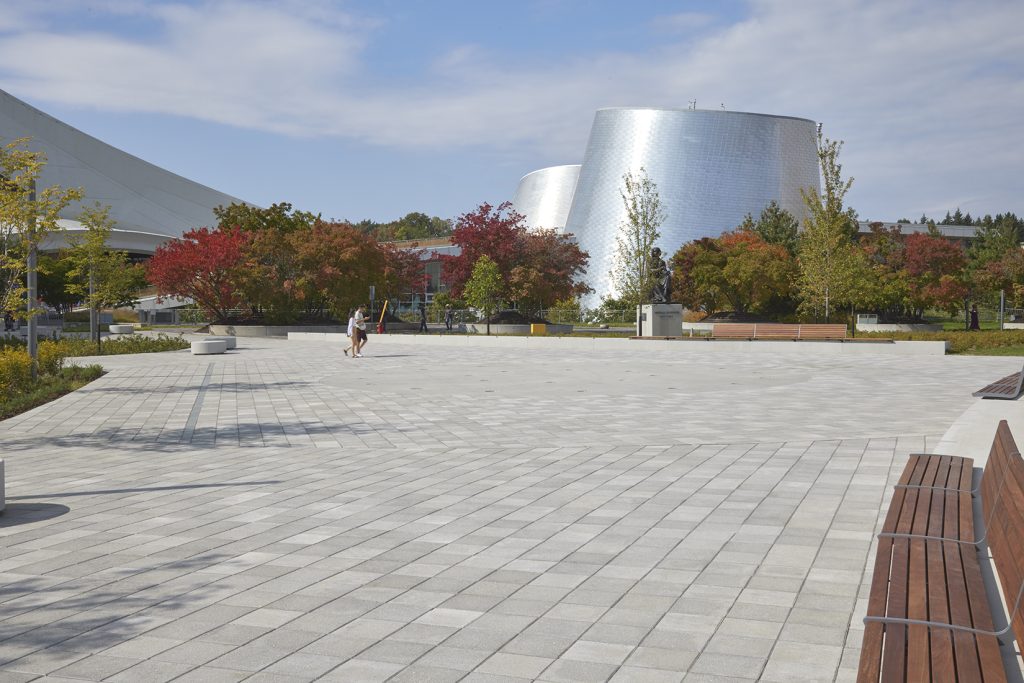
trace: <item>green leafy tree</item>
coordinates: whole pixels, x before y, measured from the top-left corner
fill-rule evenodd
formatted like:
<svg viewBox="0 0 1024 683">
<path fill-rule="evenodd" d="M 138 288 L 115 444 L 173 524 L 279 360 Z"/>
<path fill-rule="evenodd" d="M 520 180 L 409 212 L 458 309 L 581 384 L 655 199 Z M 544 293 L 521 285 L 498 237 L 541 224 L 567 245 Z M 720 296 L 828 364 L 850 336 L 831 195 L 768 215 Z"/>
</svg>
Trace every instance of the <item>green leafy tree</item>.
<svg viewBox="0 0 1024 683">
<path fill-rule="evenodd" d="M 650 270 L 650 253 L 660 236 L 660 227 L 666 217 L 661 205 L 656 185 L 642 166 L 636 176 L 628 172 L 623 177 L 625 191 L 620 192 L 627 214 L 627 219 L 621 223 L 617 239 L 614 265 L 610 275 L 621 302 L 630 307 L 645 303 L 654 283 L 654 275 Z"/>
<path fill-rule="evenodd" d="M 310 227 L 321 217 L 317 214 L 296 210 L 287 201 L 273 204 L 267 208 L 262 208 L 243 203 L 233 203 L 227 206 L 220 206 L 214 209 L 214 213 L 218 220 L 218 224 L 226 228 L 237 227 L 246 232 L 271 231 L 281 234 L 287 234 Z"/>
<path fill-rule="evenodd" d="M 819 130 L 817 147 L 823 185 L 822 193 L 810 188 L 801 191 L 808 213 L 800 241 L 799 254 L 800 275 L 797 281 L 802 310 L 806 313 L 822 313 L 827 321 L 833 310 L 851 304 L 856 297 L 857 279 L 861 274 L 858 251 L 852 241 L 857 232 L 857 217 L 852 208 L 844 208 L 844 199 L 853 182 L 853 178 L 843 180 L 838 159 L 843 141 L 829 141 Z"/>
<path fill-rule="evenodd" d="M 0 147 L 0 311 L 19 311 L 19 317 L 27 317 L 28 313 L 23 311 L 26 293 L 26 277 L 29 267 L 29 257 L 47 236 L 59 230 L 58 223 L 59 213 L 72 202 L 82 199 L 82 190 L 78 188 L 66 189 L 56 185 L 40 189 L 35 186 L 46 163 L 45 154 L 30 150 L 28 138 L 21 138 Z"/>
<path fill-rule="evenodd" d="M 759 217 L 755 222 L 749 214 L 742 227 L 748 227 L 768 244 L 781 246 L 791 255 L 796 256 L 799 240 L 799 224 L 795 217 L 772 200 L 762 211 Z"/>
<path fill-rule="evenodd" d="M 74 265 L 60 255 L 45 254 L 40 256 L 38 266 L 38 290 L 39 296 L 46 304 L 63 314 L 71 311 L 74 305 L 80 301 L 80 296 L 66 292 L 66 287 L 68 279 L 68 272 Z"/>
<path fill-rule="evenodd" d="M 83 235 L 70 238 L 70 246 L 65 255 L 65 259 L 71 266 L 67 272 L 66 291 L 77 296 L 95 313 L 106 307 L 116 308 L 136 305 L 138 291 L 147 285 L 143 267 L 131 264 L 126 252 L 109 249 L 107 245 L 115 224 L 109 216 L 110 206 L 103 207 L 98 202 L 94 207 L 83 209 L 79 219 L 85 230 Z M 100 343 L 98 326 L 93 332 L 95 343 Z"/>
<path fill-rule="evenodd" d="M 490 317 L 500 302 L 500 297 L 505 285 L 498 264 L 485 254 L 480 256 L 474 266 L 472 274 L 468 281 L 464 284 L 462 297 L 469 305 L 482 311 L 486 321 L 486 333 L 490 335 Z"/>
</svg>

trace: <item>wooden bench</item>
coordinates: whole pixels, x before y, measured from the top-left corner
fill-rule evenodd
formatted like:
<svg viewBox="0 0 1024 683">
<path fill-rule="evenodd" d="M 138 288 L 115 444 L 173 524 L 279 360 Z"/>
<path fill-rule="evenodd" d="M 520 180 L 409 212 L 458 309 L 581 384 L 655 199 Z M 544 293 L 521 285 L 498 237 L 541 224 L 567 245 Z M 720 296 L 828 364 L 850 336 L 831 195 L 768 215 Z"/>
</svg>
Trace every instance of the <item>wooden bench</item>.
<svg viewBox="0 0 1024 683">
<path fill-rule="evenodd" d="M 817 339 L 845 339 L 847 335 L 847 328 L 845 324 L 791 324 L 769 323 L 714 323 L 712 330 L 712 337 L 726 339 L 781 339 L 794 340 Z"/>
<path fill-rule="evenodd" d="M 948 456 L 912 455 L 895 489 L 879 540 L 869 596 L 858 675 L 859 683 L 883 681 L 1006 681 L 999 639 L 1024 636 L 1024 619 L 1019 610 L 1024 574 L 1024 463 L 1005 421 L 1000 422 L 978 490 L 973 490 L 973 459 Z M 978 553 L 988 545 L 1009 609 L 1011 625 L 996 632 Z M 972 496 L 980 494 L 985 532 L 976 536 Z M 994 613 L 1005 614 L 1001 602 Z"/>
<path fill-rule="evenodd" d="M 1013 400 L 1020 396 L 1024 382 L 1024 368 L 1020 371 L 1007 376 L 973 393 L 975 397 L 1009 400 Z"/>
</svg>

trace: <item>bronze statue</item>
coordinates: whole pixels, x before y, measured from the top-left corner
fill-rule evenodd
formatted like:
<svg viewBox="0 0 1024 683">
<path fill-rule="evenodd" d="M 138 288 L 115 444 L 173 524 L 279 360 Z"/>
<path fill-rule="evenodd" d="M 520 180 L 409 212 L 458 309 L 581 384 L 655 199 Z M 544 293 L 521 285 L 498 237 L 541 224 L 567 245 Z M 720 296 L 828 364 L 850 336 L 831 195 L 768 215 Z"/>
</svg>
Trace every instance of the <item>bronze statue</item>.
<svg viewBox="0 0 1024 683">
<path fill-rule="evenodd" d="M 671 272 L 666 262 L 661 258 L 661 251 L 658 247 L 654 247 L 651 251 L 649 262 L 649 271 L 652 277 L 652 286 L 649 298 L 651 303 L 658 304 L 671 303 Z"/>
</svg>

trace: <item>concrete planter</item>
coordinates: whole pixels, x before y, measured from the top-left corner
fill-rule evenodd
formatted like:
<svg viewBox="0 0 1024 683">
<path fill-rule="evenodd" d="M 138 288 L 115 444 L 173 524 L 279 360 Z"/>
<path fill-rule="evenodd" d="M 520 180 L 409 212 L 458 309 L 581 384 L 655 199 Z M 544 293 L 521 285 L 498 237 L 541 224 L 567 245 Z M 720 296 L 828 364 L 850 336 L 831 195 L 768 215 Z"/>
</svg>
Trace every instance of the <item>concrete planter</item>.
<svg viewBox="0 0 1024 683">
<path fill-rule="evenodd" d="M 108 327 L 110 334 L 134 334 L 134 326 L 130 324 L 110 324 Z"/>
<path fill-rule="evenodd" d="M 318 332 L 327 333 L 340 332 L 344 334 L 347 330 L 347 326 L 335 325 L 258 326 L 250 325 L 230 325 L 210 324 L 210 333 L 216 336 L 251 337 L 277 337 L 286 338 L 289 332 Z"/>
<path fill-rule="evenodd" d="M 530 335 L 532 327 L 528 324 L 490 324 L 490 335 Z M 571 334 L 574 328 L 573 325 L 557 325 L 554 324 L 546 326 L 546 334 L 549 336 L 555 336 Z M 488 330 L 486 323 L 464 323 L 465 331 L 471 334 L 477 334 L 486 335 Z"/>
</svg>

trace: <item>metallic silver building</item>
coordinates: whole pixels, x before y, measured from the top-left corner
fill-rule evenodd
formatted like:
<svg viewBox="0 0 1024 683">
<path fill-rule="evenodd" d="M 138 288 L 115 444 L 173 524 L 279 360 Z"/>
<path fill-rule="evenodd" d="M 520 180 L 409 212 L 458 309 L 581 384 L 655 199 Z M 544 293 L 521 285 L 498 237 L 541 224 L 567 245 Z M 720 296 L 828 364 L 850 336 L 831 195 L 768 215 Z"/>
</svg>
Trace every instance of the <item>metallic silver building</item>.
<svg viewBox="0 0 1024 683">
<path fill-rule="evenodd" d="M 553 229 L 560 233 L 563 232 L 568 218 L 581 167 L 577 164 L 550 167 L 531 172 L 521 179 L 513 199 L 513 204 L 517 212 L 525 216 L 527 225 L 532 229 Z"/>
<path fill-rule="evenodd" d="M 626 214 L 621 195 L 624 174 L 644 168 L 656 185 L 665 215 L 658 246 L 669 256 L 684 243 L 704 236 L 713 237 L 738 226 L 748 212 L 757 216 L 772 199 L 801 220 L 805 211 L 800 188 L 820 189 L 815 122 L 799 118 L 727 111 L 643 108 L 610 108 L 597 111 L 565 226 L 591 258 L 586 280 L 595 291 L 582 302 L 590 308 L 599 304 L 602 296 L 615 295 L 609 274 L 613 267 L 617 236 Z M 524 208 L 545 205 L 545 197 L 524 204 Z"/>
<path fill-rule="evenodd" d="M 43 246 L 49 250 L 66 245 L 66 236 L 82 229 L 77 219 L 83 205 L 90 206 L 97 202 L 111 207 L 110 215 L 117 224 L 110 241 L 110 247 L 140 254 L 152 254 L 159 245 L 191 229 L 217 224 L 212 208 L 241 201 L 149 163 L 94 138 L 46 114 L 0 89 L 0 145 L 25 137 L 31 138 L 29 148 L 44 152 L 48 161 L 41 175 L 39 186 L 81 187 L 86 195 L 83 202 L 68 207 L 62 214 L 61 226 L 65 235 L 55 235 Z"/>
</svg>

